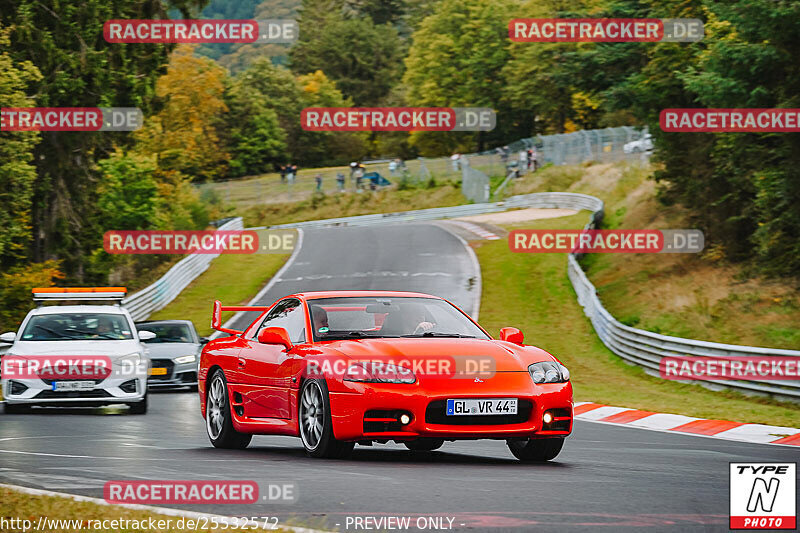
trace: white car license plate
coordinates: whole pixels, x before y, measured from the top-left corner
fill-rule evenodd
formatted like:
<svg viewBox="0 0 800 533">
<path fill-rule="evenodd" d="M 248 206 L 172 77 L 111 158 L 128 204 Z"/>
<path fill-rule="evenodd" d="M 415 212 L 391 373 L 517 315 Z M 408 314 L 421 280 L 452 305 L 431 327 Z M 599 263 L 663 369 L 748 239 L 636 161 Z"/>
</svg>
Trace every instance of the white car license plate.
<svg viewBox="0 0 800 533">
<path fill-rule="evenodd" d="M 490 399 L 447 399 L 446 413 L 448 416 L 471 415 L 500 415 L 517 414 L 518 404 L 517 398 L 494 398 Z"/>
<path fill-rule="evenodd" d="M 60 392 L 65 391 L 79 391 L 92 390 L 95 385 L 93 381 L 54 381 L 52 384 L 52 390 Z"/>
</svg>

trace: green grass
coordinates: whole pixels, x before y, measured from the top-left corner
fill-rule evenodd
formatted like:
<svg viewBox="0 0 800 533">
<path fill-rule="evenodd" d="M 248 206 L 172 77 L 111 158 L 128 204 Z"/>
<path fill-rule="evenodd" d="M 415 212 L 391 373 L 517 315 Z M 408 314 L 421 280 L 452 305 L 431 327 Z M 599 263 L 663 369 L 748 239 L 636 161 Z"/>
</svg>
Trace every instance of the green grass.
<svg viewBox="0 0 800 533">
<path fill-rule="evenodd" d="M 511 253 L 505 240 L 485 242 L 476 247 L 482 273 L 481 323 L 495 336 L 503 326 L 516 326 L 524 332 L 526 344 L 536 345 L 556 355 L 570 368 L 576 400 L 698 417 L 794 427 L 800 427 L 800 407 L 763 398 L 747 397 L 733 391 L 713 392 L 699 386 L 664 380 L 647 375 L 641 368 L 629 365 L 605 347 L 595 333 L 590 321 L 583 313 L 567 276 L 565 254 Z M 574 216 L 528 223 L 513 228 L 582 228 L 588 216 L 587 211 Z"/>
<path fill-rule="evenodd" d="M 289 254 L 253 254 L 249 255 L 231 254 L 223 254 L 212 261 L 208 269 L 191 283 L 181 294 L 166 307 L 150 316 L 149 320 L 176 319 L 187 319 L 192 321 L 201 336 L 206 336 L 213 331 L 210 326 L 213 302 L 218 299 L 225 305 L 237 305 L 246 304 L 271 278 L 288 259 Z M 227 312 L 222 315 L 223 321 L 234 314 Z"/>
<path fill-rule="evenodd" d="M 434 187 L 429 188 L 422 184 L 403 190 L 390 189 L 379 191 L 365 191 L 361 193 L 344 193 L 318 194 L 300 202 L 282 203 L 269 203 L 251 207 L 239 214 L 243 215 L 245 226 L 268 226 L 286 223 L 370 214 L 383 213 L 448 206 L 460 205 L 466 203 L 460 189 L 460 185 L 450 181 L 446 182 L 438 181 Z"/>
</svg>

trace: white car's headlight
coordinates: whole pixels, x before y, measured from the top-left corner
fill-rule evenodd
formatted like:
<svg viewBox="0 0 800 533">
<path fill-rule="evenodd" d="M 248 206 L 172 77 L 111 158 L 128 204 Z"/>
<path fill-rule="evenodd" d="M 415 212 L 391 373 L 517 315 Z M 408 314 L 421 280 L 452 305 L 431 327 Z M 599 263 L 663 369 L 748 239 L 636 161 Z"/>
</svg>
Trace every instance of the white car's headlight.
<svg viewBox="0 0 800 533">
<path fill-rule="evenodd" d="M 191 363 L 195 361 L 196 361 L 196 356 L 193 354 L 189 355 L 188 355 L 175 358 L 174 361 L 179 364 Z"/>
<path fill-rule="evenodd" d="M 566 367 L 557 362 L 538 362 L 531 365 L 527 368 L 535 384 L 548 383 L 561 383 L 569 381 L 570 373 Z"/>
<path fill-rule="evenodd" d="M 121 365 L 123 364 L 130 365 L 139 365 L 142 361 L 142 356 L 140 352 L 135 352 L 130 354 L 125 355 L 116 359 L 115 362 Z"/>
<path fill-rule="evenodd" d="M 117 377 L 129 375 L 137 375 L 147 371 L 148 360 L 144 358 L 140 352 L 135 352 L 115 359 L 113 363 Z"/>
<path fill-rule="evenodd" d="M 392 363 L 385 364 L 378 362 L 361 362 L 351 364 L 348 368 L 343 381 L 349 381 L 379 383 L 395 383 L 412 384 L 416 382 L 416 377 L 412 370 Z"/>
</svg>

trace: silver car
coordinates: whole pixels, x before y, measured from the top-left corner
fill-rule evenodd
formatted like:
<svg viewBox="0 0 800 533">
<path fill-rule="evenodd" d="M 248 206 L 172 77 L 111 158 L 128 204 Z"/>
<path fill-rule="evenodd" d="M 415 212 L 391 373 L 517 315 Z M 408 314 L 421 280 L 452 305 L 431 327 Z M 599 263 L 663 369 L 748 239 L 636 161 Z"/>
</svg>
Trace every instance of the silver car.
<svg viewBox="0 0 800 533">
<path fill-rule="evenodd" d="M 155 334 L 155 338 L 144 341 L 149 351 L 151 362 L 150 375 L 148 379 L 148 388 L 162 388 L 189 387 L 196 390 L 197 384 L 197 373 L 200 351 L 208 339 L 199 337 L 192 322 L 188 320 L 163 320 L 140 322 L 136 324 L 138 328 L 147 330 Z"/>
</svg>

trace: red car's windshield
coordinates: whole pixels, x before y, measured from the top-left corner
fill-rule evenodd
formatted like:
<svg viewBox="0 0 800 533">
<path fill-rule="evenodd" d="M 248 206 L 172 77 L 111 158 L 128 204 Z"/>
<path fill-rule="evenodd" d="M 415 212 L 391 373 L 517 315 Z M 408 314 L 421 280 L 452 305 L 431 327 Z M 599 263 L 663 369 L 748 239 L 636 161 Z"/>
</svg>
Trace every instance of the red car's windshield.
<svg viewBox="0 0 800 533">
<path fill-rule="evenodd" d="M 485 339 L 490 338 L 460 311 L 445 301 L 431 298 L 411 297 L 341 297 L 310 300 L 308 303 L 315 341 L 348 338 L 375 337 L 461 337 Z"/>
</svg>

